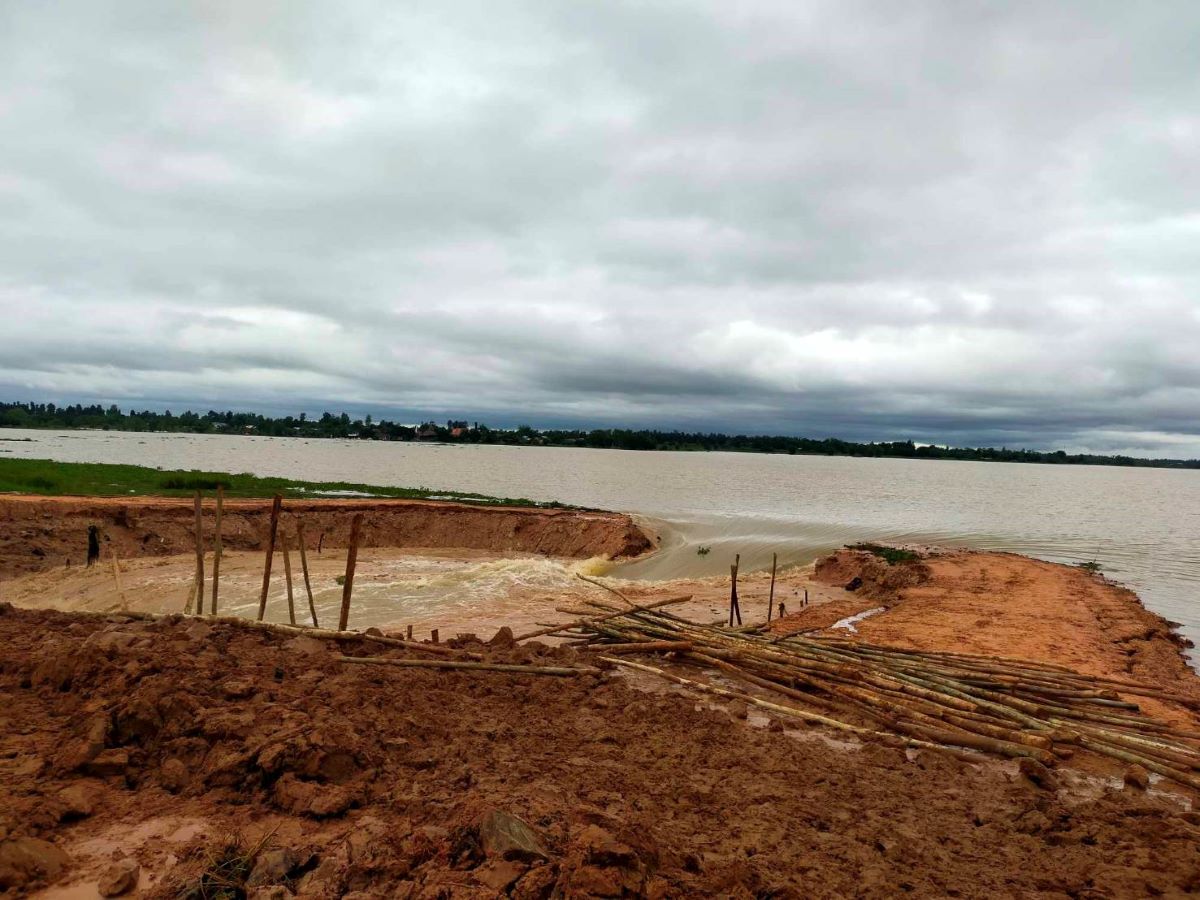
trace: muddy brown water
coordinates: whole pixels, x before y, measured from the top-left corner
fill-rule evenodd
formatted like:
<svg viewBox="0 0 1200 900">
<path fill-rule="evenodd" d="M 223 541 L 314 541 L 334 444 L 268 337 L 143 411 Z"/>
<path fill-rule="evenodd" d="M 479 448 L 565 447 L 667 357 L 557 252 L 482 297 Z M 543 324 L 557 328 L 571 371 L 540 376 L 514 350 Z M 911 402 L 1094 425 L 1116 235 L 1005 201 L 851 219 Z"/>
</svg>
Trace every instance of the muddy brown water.
<svg viewBox="0 0 1200 900">
<path fill-rule="evenodd" d="M 28 437 L 30 442 L 2 442 L 0 452 L 8 456 L 233 471 L 317 481 L 352 481 L 552 500 L 634 513 L 646 517 L 663 536 L 663 549 L 651 557 L 618 567 L 614 574 L 630 578 L 694 577 L 726 573 L 733 554 L 741 553 L 743 571 L 768 565 L 774 552 L 783 564 L 803 563 L 847 542 L 878 539 L 1008 550 L 1068 564 L 1095 560 L 1108 575 L 1136 590 L 1151 609 L 1183 625 L 1182 632 L 1200 644 L 1200 471 L 716 453 L 646 453 L 585 449 L 417 444 L 223 436 L 5 430 L 4 437 Z"/>
</svg>

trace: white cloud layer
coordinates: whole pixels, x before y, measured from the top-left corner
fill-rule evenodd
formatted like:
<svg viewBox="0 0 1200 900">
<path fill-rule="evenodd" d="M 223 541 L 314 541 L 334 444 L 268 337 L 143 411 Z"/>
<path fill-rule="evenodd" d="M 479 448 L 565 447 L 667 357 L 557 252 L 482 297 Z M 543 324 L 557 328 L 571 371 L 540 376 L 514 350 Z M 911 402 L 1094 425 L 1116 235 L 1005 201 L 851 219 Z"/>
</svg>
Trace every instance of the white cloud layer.
<svg viewBox="0 0 1200 900">
<path fill-rule="evenodd" d="M 0 385 L 4 397 L 289 410 L 347 409 L 393 416 L 461 414 L 501 424 L 637 424 L 1200 456 L 1200 7 L 1191 2 L 984 2 L 514 3 L 142 3 L 0 4 Z"/>
</svg>

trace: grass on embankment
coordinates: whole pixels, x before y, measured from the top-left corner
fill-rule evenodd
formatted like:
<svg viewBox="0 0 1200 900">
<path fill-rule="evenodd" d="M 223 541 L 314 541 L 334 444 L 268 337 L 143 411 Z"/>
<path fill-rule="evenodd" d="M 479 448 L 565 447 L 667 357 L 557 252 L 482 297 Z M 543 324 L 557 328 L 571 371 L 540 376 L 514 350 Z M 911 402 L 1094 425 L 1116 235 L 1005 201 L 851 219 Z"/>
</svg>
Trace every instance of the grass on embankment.
<svg viewBox="0 0 1200 900">
<path fill-rule="evenodd" d="M 340 492 L 351 492 L 373 498 L 440 499 L 466 503 L 539 507 L 563 507 L 557 503 L 538 502 L 523 498 L 497 498 L 478 494 L 425 489 L 378 486 L 344 482 L 309 482 L 252 475 L 180 470 L 171 471 L 139 466 L 90 463 L 70 463 L 36 459 L 0 459 L 0 492 L 61 496 L 191 496 L 196 490 L 215 491 L 218 486 L 223 487 L 227 497 L 268 498 L 276 494 L 298 499 L 345 496 Z"/>
</svg>

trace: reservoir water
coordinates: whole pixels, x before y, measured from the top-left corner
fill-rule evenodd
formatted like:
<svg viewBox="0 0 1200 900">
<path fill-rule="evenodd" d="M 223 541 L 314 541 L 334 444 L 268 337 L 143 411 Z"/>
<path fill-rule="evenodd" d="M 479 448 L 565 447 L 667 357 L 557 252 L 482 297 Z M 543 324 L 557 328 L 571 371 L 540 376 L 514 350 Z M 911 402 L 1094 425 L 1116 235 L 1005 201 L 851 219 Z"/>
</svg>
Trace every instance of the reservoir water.
<svg viewBox="0 0 1200 900">
<path fill-rule="evenodd" d="M 663 549 L 651 557 L 621 566 L 612 574 L 630 579 L 726 574 L 734 553 L 741 553 L 743 569 L 769 565 L 773 551 L 784 565 L 803 562 L 851 541 L 879 539 L 1008 550 L 1060 562 L 1097 561 L 1106 575 L 1136 590 L 1149 608 L 1183 625 L 1182 632 L 1200 644 L 1200 471 L 913 460 L 394 443 L 230 436 L 5 430 L 0 436 L 31 441 L 0 441 L 0 456 L 241 472 L 318 481 L 343 481 L 477 492 L 625 511 L 647 518 L 663 537 Z"/>
</svg>

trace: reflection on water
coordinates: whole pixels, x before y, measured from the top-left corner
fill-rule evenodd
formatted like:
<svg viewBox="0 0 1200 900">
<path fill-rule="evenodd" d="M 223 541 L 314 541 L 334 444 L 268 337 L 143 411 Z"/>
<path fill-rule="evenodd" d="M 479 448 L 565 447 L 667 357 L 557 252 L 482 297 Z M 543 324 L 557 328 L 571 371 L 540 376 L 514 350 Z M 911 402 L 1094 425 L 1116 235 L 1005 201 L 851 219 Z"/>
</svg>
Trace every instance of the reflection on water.
<svg viewBox="0 0 1200 900">
<path fill-rule="evenodd" d="M 825 550 L 856 540 L 884 539 L 953 544 L 1014 551 L 1068 563 L 1095 559 L 1109 576 L 1133 586 L 1151 608 L 1185 625 L 1185 632 L 1200 643 L 1200 610 L 1195 597 L 1200 580 L 1200 471 L 709 453 L 643 453 L 584 449 L 487 447 L 217 436 L 127 434 L 99 432 L 60 433 L 13 430 L 9 436 L 33 438 L 31 443 L 5 443 L 0 453 L 26 457 L 240 471 L 318 481 L 350 480 L 552 500 L 639 513 L 658 523 L 666 546 L 656 557 L 619 567 L 623 577 L 662 577 L 727 573 L 734 554 L 741 553 L 743 570 L 766 566 L 775 551 L 783 564 L 806 562 Z M 450 603 L 434 585 L 404 587 L 402 572 L 389 590 L 406 603 L 425 595 Z"/>
</svg>

